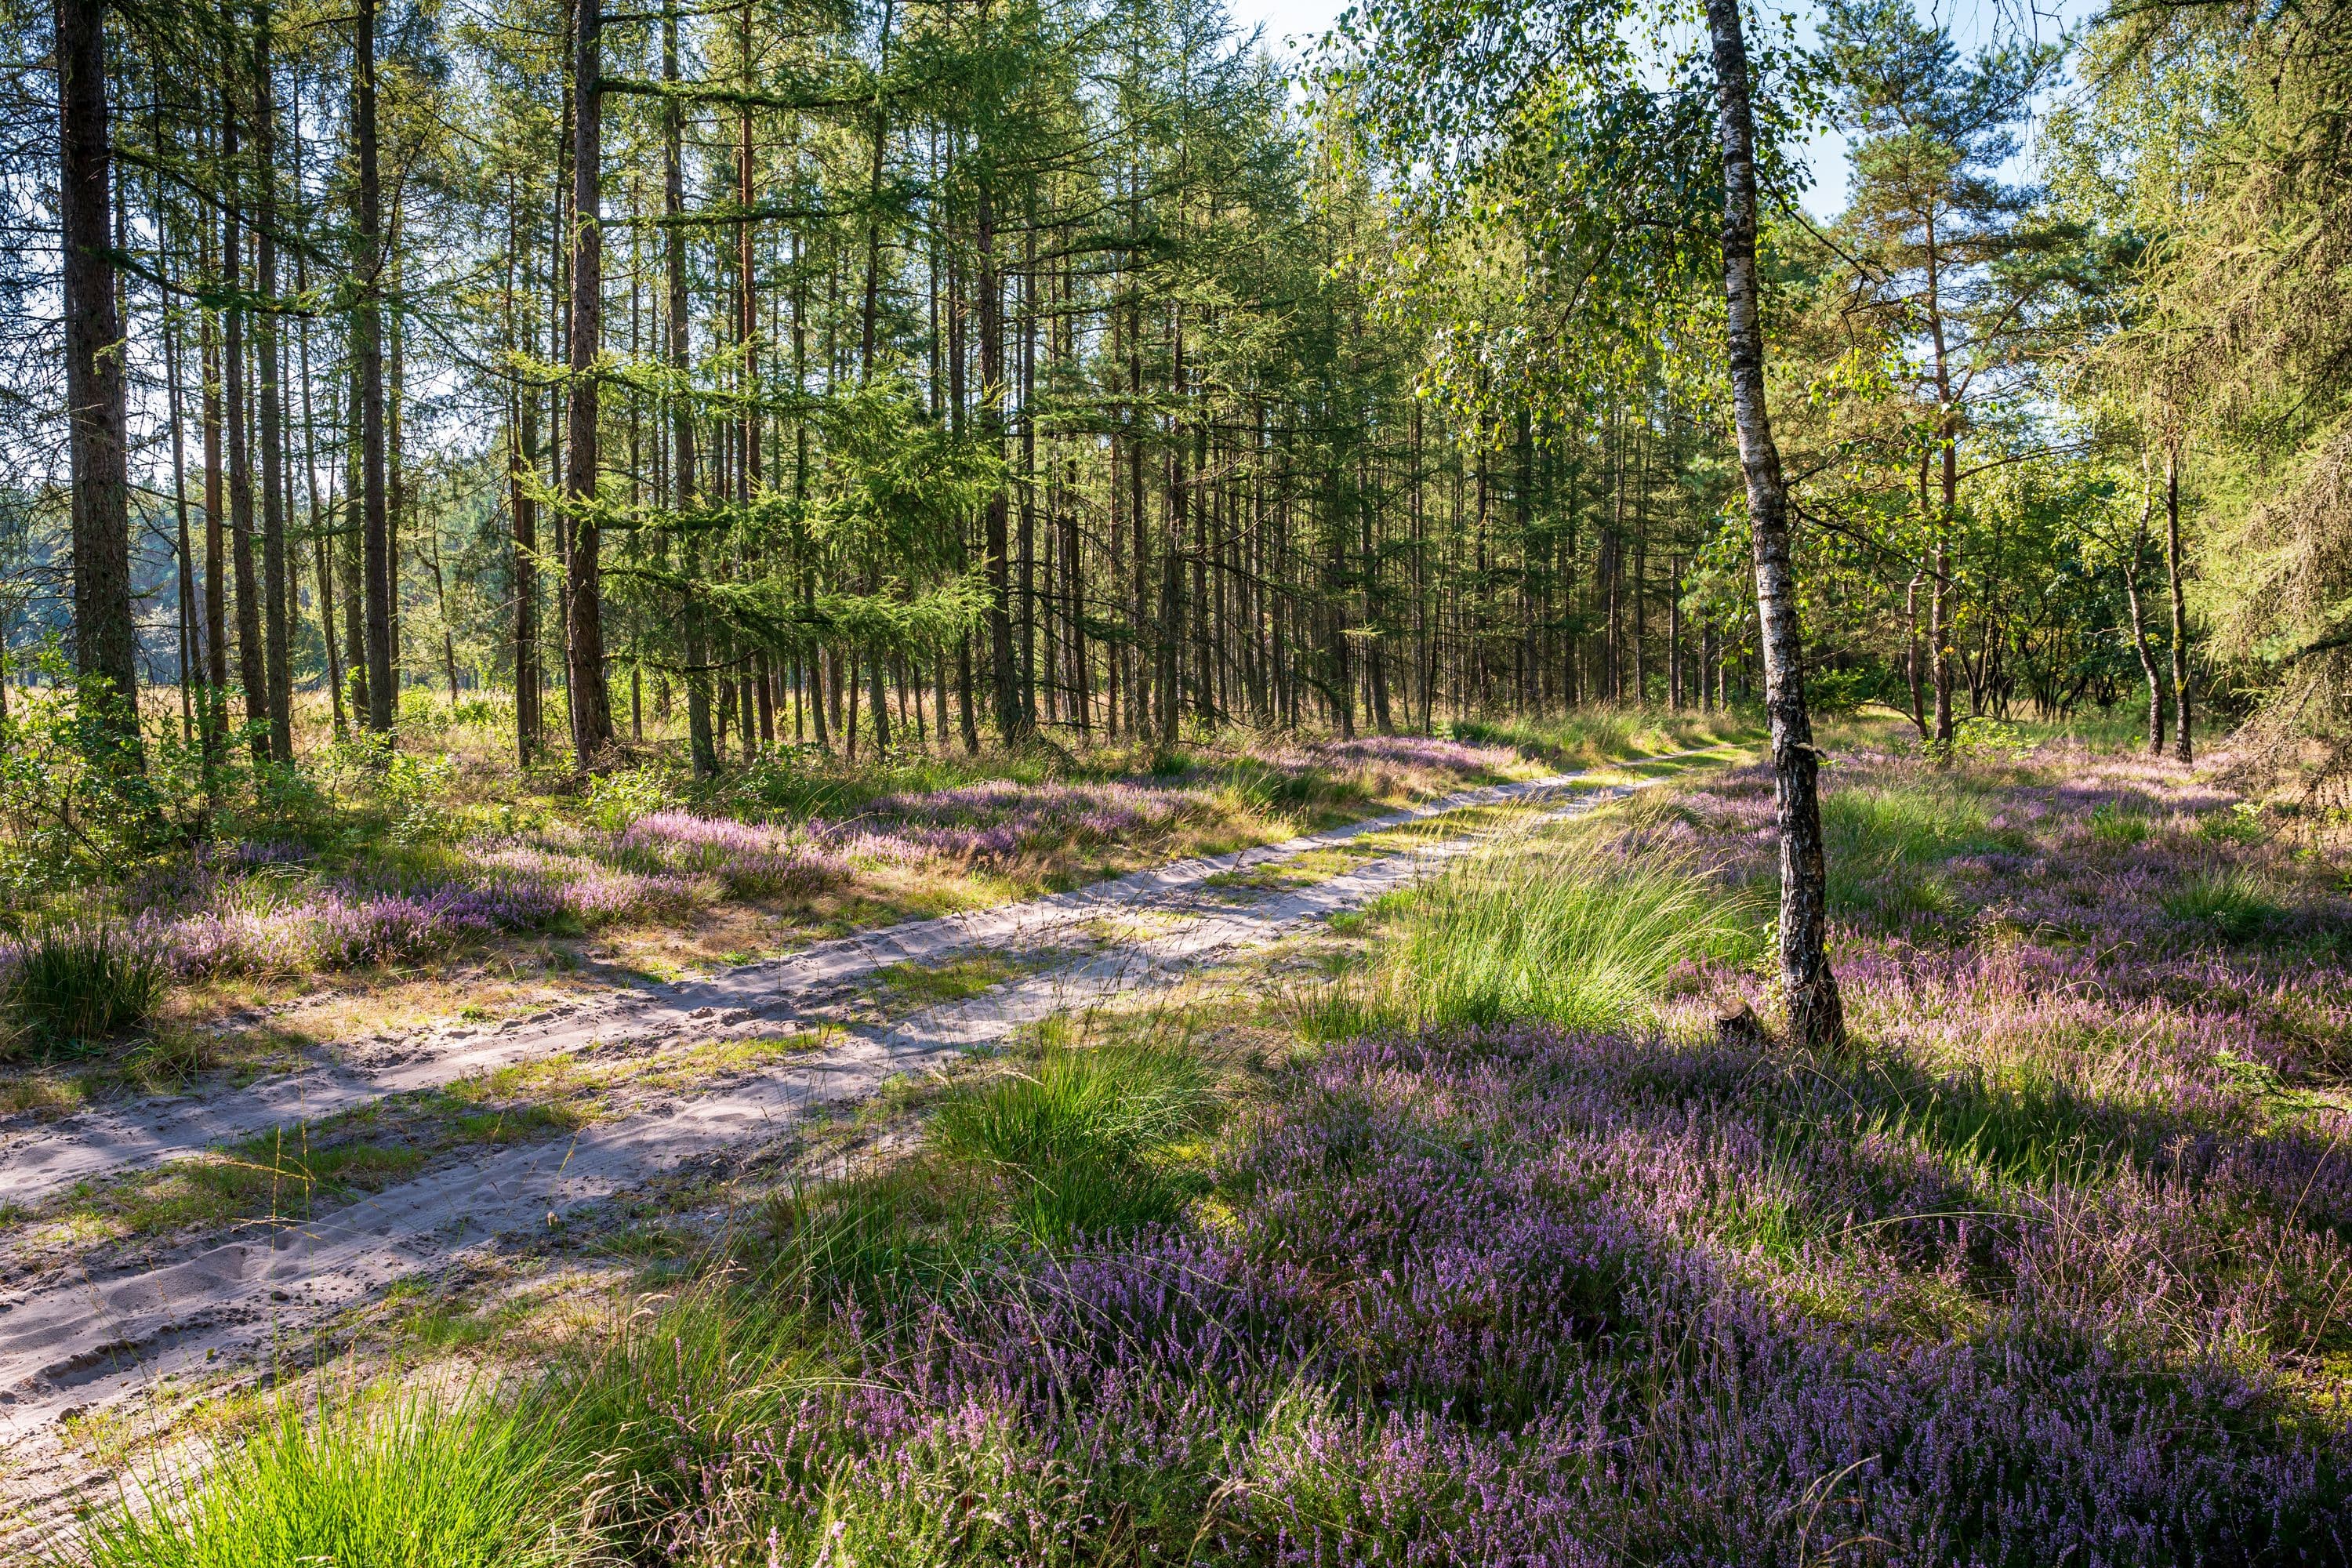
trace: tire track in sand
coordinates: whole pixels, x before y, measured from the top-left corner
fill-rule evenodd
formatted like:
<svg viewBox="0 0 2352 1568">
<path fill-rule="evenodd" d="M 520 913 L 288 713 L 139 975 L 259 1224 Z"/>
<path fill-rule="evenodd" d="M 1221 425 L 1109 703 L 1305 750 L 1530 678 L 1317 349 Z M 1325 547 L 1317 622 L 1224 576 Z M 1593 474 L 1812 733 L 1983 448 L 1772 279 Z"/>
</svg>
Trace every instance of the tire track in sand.
<svg viewBox="0 0 2352 1568">
<path fill-rule="evenodd" d="M 810 1108 L 863 1097 L 890 1077 L 995 1041 L 1048 1016 L 1173 986 L 1209 963 L 1226 960 L 1397 889 L 1494 838 L 1493 831 L 1448 837 L 1362 862 L 1328 878 L 1293 889 L 1231 890 L 1203 885 L 1215 872 L 1262 866 L 1462 805 L 1554 795 L 1580 775 L 1565 775 L 1391 816 L 1281 845 L 1172 867 L 991 914 L 1000 919 L 932 921 L 832 944 L 824 963 L 850 974 L 919 952 L 937 957 L 1017 935 L 1032 941 L 1107 914 L 1150 915 L 1160 930 L 1106 942 L 1093 951 L 961 1001 L 918 1011 L 894 1026 L 856 1031 L 826 1049 L 588 1128 L 569 1139 L 498 1149 L 437 1168 L 311 1220 L 272 1222 L 168 1264 L 0 1298 L 0 1443 L 37 1437 L 68 1414 L 122 1402 L 173 1373 L 231 1366 L 270 1346 L 299 1348 L 332 1316 L 405 1276 L 436 1272 L 544 1232 L 583 1206 L 604 1202 L 697 1161 L 774 1141 Z M 1656 780 L 1588 790 L 1535 821 L 1573 817 Z M 650 1028 L 679 1027 L 693 1011 L 674 996 L 633 1016 Z M 793 960 L 740 969 L 714 983 L 743 995 L 753 979 L 771 983 Z M 584 1042 L 583 1025 L 568 1019 L 537 1038 Z"/>
</svg>

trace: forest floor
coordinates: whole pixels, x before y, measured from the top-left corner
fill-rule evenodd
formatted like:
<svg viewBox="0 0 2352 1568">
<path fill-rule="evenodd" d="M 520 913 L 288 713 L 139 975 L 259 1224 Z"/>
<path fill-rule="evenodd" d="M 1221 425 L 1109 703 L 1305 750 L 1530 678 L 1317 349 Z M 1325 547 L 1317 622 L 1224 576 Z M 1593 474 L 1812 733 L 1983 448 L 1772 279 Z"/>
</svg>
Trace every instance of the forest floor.
<svg viewBox="0 0 2352 1568">
<path fill-rule="evenodd" d="M 255 1138 L 157 1166 L 200 1132 L 156 1127 L 70 1177 L 72 1140 L 48 1143 L 6 1240 L 35 1271 L 0 1314 L 18 1519 L 47 1524 L 89 1500 L 129 1497 L 74 1549 L 111 1566 L 174 1560 L 135 1521 L 150 1500 L 213 1542 L 316 1541 L 289 1519 L 386 1519 L 451 1563 L 1217 1562 L 2336 1563 L 2352 1553 L 2352 909 L 2334 821 L 2235 794 L 2212 772 L 1988 727 L 1970 753 L 1937 767 L 1885 723 L 1824 730 L 1834 948 L 1854 1045 L 1821 1057 L 1772 1035 L 1770 774 L 1734 747 L 1556 782 L 1517 781 L 1338 830 L 864 938 L 596 1010 L 352 1053 L 298 1149 Z M 87 1343 L 92 1305 L 120 1315 L 121 1332 Z"/>
<path fill-rule="evenodd" d="M 46 1519 L 108 1478 L 124 1431 L 172 1432 L 234 1391 L 328 1359 L 388 1310 L 407 1313 L 447 1282 L 557 1256 L 629 1255 L 653 1235 L 709 1230 L 714 1200 L 750 1169 L 805 1171 L 809 1116 L 907 1087 L 1039 1024 L 1166 995 L 1305 926 L 1376 898 L 1472 845 L 1738 752 L 1736 743 L 1685 750 L 1704 727 L 1690 721 L 1616 740 L 1667 757 L 1563 774 L 1510 747 L 1374 740 L 1271 774 L 1294 816 L 1234 805 L 1230 770 L 1207 793 L 1229 808 L 1214 824 L 1174 785 L 1166 811 L 1106 826 L 1079 848 L 1095 863 L 1141 858 L 1153 845 L 1257 838 L 1300 815 L 1342 824 L 1238 850 L 1183 857 L 1072 889 L 856 931 L 770 958 L 668 980 L 583 964 L 527 1013 L 481 983 L 483 954 L 461 950 L 397 979 L 362 970 L 267 976 L 295 999 L 212 1009 L 210 1032 L 266 1034 L 268 1048 L 225 1051 L 243 1070 L 201 1074 L 143 1095 L 85 1069 L 74 1094 L 26 1094 L 0 1128 L 0 1429 L 19 1521 Z M 961 788 L 1004 818 L 1050 813 L 1071 785 Z M 1027 846 L 1014 886 L 1068 879 L 1065 844 Z M 769 847 L 729 841 L 699 868 L 720 878 Z M 386 1026 L 429 997 L 479 997 L 418 1026 Z M 357 1038 L 322 1038 L 318 1021 L 361 1016 L 369 1031 Z M 666 811 L 717 840 L 734 822 Z M 262 914 L 280 927 L 301 899 L 280 898 Z M 1505 782 L 1434 794 L 1446 783 L 1484 774 Z M 695 916 L 726 920 L 724 887 Z M 1367 817 L 1346 809 L 1421 798 Z M 254 907 L 213 888 L 215 908 Z M 594 941 L 659 941 L 622 929 Z"/>
</svg>

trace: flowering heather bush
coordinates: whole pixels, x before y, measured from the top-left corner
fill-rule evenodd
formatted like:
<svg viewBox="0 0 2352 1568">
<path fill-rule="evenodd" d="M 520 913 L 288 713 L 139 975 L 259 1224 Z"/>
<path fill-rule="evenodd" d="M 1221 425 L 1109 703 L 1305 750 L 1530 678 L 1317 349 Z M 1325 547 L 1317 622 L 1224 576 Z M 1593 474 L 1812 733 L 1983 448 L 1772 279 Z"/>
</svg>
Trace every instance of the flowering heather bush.
<svg viewBox="0 0 2352 1568">
<path fill-rule="evenodd" d="M 619 857 L 671 872 L 716 876 L 735 896 L 764 896 L 791 891 L 809 891 L 836 883 L 849 873 L 843 857 L 788 830 L 698 816 L 682 810 L 667 810 L 639 816 L 613 840 Z"/>
<path fill-rule="evenodd" d="M 326 882 L 307 879 L 295 855 L 202 855 L 135 889 L 132 901 L 142 911 L 131 927 L 174 976 L 185 980 L 223 973 L 275 974 L 415 962 L 466 943 L 506 933 L 584 927 L 679 914 L 706 896 L 691 878 L 614 870 L 591 858 L 513 840 L 482 840 L 464 847 L 465 871 L 394 878 L 349 876 Z"/>
<path fill-rule="evenodd" d="M 1196 791 L 1128 783 L 1028 784 L 1001 778 L 942 790 L 887 795 L 870 803 L 859 823 L 830 827 L 811 824 L 819 834 L 856 833 L 861 828 L 873 838 L 963 861 L 1001 861 L 1058 844 L 1105 842 L 1148 828 L 1162 826 L 1206 808 L 1206 797 Z"/>
<path fill-rule="evenodd" d="M 1378 765 L 1414 769 L 1465 777 L 1504 773 L 1522 763 L 1519 754 L 1508 746 L 1478 744 L 1420 735 L 1363 736 L 1314 746 L 1309 755 L 1326 766 Z"/>
<path fill-rule="evenodd" d="M 1230 1212 L 1215 1228 L 1160 1227 L 1086 1242 L 1063 1258 L 1021 1252 L 911 1302 L 838 1309 L 841 1342 L 861 1346 L 841 1378 L 788 1399 L 777 1416 L 730 1426 L 688 1401 L 664 1409 L 669 1453 L 698 1456 L 660 1543 L 688 1560 L 1091 1562 L 1108 1557 L 1298 1563 L 2330 1563 L 2352 1549 L 2352 1445 L 2331 1416 L 2302 1401 L 2286 1369 L 2352 1279 L 2352 1258 L 2335 1236 L 2251 1215 L 2229 1176 L 2195 1183 L 2123 1170 L 2027 1194 L 2001 1185 L 1934 1126 L 1890 1122 L 1895 1089 L 1881 1075 L 1830 1076 L 1759 1050 L 1518 1028 L 1356 1043 L 1296 1072 L 1234 1138 L 1218 1181 Z"/>
<path fill-rule="evenodd" d="M 213 845 L 147 872 L 124 890 L 131 931 L 181 980 L 229 973 L 279 974 L 415 961 L 496 935 L 684 917 L 715 898 L 803 898 L 842 886 L 872 867 L 997 866 L 1071 847 L 1096 848 L 1187 822 L 1223 822 L 1234 808 L 1215 769 L 1193 769 L 1164 782 L 1024 782 L 1003 779 L 881 795 L 849 814 L 768 825 L 671 806 L 667 783 L 645 772 L 597 782 L 582 825 L 542 826 L 527 835 L 473 838 L 446 852 L 447 869 L 387 873 L 363 860 L 349 871 L 324 873 L 301 844 L 250 841 Z M 1379 738 L 1298 751 L 1284 764 L 1317 788 L 1371 766 L 1405 768 L 1430 788 L 1508 765 L 1511 752 L 1410 738 Z M 788 777 L 803 805 L 856 799 L 861 775 L 816 773 Z M 431 815 L 431 802 L 415 791 L 410 816 Z M 404 832 L 394 837 L 413 848 L 436 836 Z"/>
<path fill-rule="evenodd" d="M 2352 1554 L 2352 1439 L 2339 1402 L 2352 1337 L 2352 1115 L 2291 1089 L 2296 1077 L 2332 1079 L 2352 1007 L 2329 934 L 2341 895 L 2280 846 L 2204 826 L 2231 805 L 2166 770 L 2074 756 L 1938 776 L 1888 758 L 1833 776 L 1831 819 L 1847 857 L 1836 952 L 1865 1058 L 1825 1064 L 1758 1045 L 1525 1026 L 1352 1041 L 1286 1073 L 1228 1134 L 1201 1221 L 1094 1235 L 1062 1252 L 1003 1251 L 928 1289 L 818 1294 L 847 1360 L 753 1419 L 681 1395 L 650 1402 L 667 1478 L 654 1543 L 687 1560 L 1089 1563 L 1111 1558 L 1255 1563 L 2335 1563 Z M 1770 785 L 1760 773 L 1733 777 L 1627 837 L 1751 875 Z M 2177 896 L 2195 876 L 2252 881 L 2269 911 L 2249 927 Z M 1694 964 L 1686 988 L 1742 988 L 1749 975 Z"/>
<path fill-rule="evenodd" d="M 2352 983 L 2342 960 L 2352 904 L 2326 868 L 2262 830 L 2259 819 L 2169 764 L 2054 748 L 2025 767 L 1939 774 L 1914 762 L 1865 756 L 1825 774 L 1838 969 L 1861 1035 L 1933 1067 L 2055 1075 L 2087 1095 L 2186 1106 L 2231 1100 L 2249 1069 L 2333 1080 L 2352 1070 Z M 1684 798 L 1692 833 L 1737 871 L 1762 881 L 1771 873 L 1770 777 L 1746 770 Z"/>
</svg>

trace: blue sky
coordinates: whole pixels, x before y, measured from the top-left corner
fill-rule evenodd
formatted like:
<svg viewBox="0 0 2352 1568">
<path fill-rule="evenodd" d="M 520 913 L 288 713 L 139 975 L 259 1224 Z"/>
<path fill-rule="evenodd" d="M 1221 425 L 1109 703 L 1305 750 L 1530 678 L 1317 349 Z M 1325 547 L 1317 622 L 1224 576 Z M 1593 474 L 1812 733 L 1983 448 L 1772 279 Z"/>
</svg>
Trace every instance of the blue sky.
<svg viewBox="0 0 2352 1568">
<path fill-rule="evenodd" d="M 1920 0 L 1948 22 L 1964 49 L 1975 47 L 2002 27 L 2029 24 L 2044 38 L 2055 37 L 2062 26 L 2076 25 L 2100 9 L 2099 0 Z M 1279 56 L 1297 60 L 1345 7 L 1349 0 L 1228 0 L 1238 27 L 1262 26 L 1267 45 Z M 1817 219 L 1832 217 L 1844 205 L 1848 171 L 1845 139 L 1834 132 L 1818 135 L 1807 149 L 1806 161 L 1814 178 L 1803 204 Z M 1801 28 L 1810 42 L 1811 5 L 1806 0 L 1793 0 Z"/>
</svg>

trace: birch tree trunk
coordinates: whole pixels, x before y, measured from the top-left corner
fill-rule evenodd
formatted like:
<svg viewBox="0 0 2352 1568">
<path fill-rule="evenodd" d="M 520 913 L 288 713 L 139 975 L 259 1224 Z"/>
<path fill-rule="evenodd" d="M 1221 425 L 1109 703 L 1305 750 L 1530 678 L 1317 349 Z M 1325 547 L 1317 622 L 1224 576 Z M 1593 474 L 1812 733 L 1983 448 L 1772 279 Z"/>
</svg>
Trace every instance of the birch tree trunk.
<svg viewBox="0 0 2352 1568">
<path fill-rule="evenodd" d="M 1736 428 L 1750 515 L 1780 850 L 1780 948 L 1791 1037 L 1809 1047 L 1839 1048 L 1845 1043 L 1842 1002 L 1826 951 L 1825 859 L 1817 792 L 1818 756 L 1810 730 L 1790 540 L 1787 492 L 1767 406 L 1757 258 L 1758 203 L 1748 71 L 1738 0 L 1706 0 L 1717 81 L 1718 117 L 1726 186 L 1723 234 L 1730 366 Z"/>
<path fill-rule="evenodd" d="M 2167 508 L 2167 561 L 2169 594 L 2171 659 L 2175 708 L 2175 755 L 2183 764 L 2192 761 L 2191 707 L 2179 499 L 2179 445 L 2168 447 L 2166 468 Z"/>
</svg>

